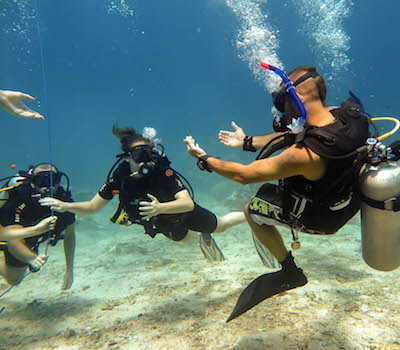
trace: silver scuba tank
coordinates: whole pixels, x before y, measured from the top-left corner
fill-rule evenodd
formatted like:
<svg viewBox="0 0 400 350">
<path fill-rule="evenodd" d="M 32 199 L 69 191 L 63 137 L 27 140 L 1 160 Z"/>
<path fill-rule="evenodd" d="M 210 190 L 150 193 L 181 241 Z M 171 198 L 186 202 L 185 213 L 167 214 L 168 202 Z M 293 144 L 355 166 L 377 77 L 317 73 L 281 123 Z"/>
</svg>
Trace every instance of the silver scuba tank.
<svg viewBox="0 0 400 350">
<path fill-rule="evenodd" d="M 359 178 L 360 190 L 362 198 L 368 197 L 366 201 L 362 199 L 361 206 L 362 253 L 364 261 L 370 266 L 375 269 L 383 271 L 388 271 L 396 269 L 400 266 L 400 211 L 394 211 L 394 203 L 398 206 L 398 201 L 397 197 L 400 197 L 400 163 L 389 160 L 390 148 L 379 143 L 374 139 L 369 139 L 369 162 L 364 164 L 360 171 Z"/>
</svg>

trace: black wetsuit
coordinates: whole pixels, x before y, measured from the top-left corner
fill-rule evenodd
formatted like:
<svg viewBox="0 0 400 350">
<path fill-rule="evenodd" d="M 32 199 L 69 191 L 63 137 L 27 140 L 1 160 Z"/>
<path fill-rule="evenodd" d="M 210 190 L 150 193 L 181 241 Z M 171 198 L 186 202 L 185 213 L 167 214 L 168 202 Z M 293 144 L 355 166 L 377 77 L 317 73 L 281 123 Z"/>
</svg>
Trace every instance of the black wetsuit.
<svg viewBox="0 0 400 350">
<path fill-rule="evenodd" d="M 164 166 L 158 166 L 148 175 L 135 178 L 130 177 L 131 172 L 128 163 L 123 161 L 114 172 L 111 179 L 105 183 L 98 194 L 104 199 L 111 200 L 115 194 L 119 194 L 120 204 L 129 217 L 130 221 L 144 226 L 147 233 L 153 237 L 158 232 L 175 241 L 182 240 L 186 235 L 189 229 L 197 232 L 210 233 L 214 232 L 217 226 L 217 219 L 215 215 L 209 211 L 196 204 L 193 211 L 180 214 L 162 214 L 158 215 L 148 222 L 143 220 L 139 212 L 139 201 L 150 201 L 147 195 L 149 193 L 156 197 L 160 202 L 167 202 L 175 200 L 175 195 L 186 188 L 172 168 Z"/>
<path fill-rule="evenodd" d="M 35 225 L 45 218 L 51 216 L 51 212 L 49 207 L 41 206 L 38 201 L 40 194 L 32 188 L 28 182 L 17 187 L 13 190 L 9 191 L 9 199 L 1 210 L 1 224 L 5 225 L 21 225 L 25 227 Z M 58 213 L 54 212 L 53 215 L 58 217 L 55 228 L 52 232 L 24 239 L 24 241 L 28 248 L 37 254 L 40 243 L 49 238 L 52 245 L 56 244 L 58 240 L 63 239 L 62 232 L 70 225 L 75 222 L 75 215 L 69 212 L 63 213 Z M 6 247 L 3 250 L 7 265 L 14 267 L 26 267 L 28 264 L 18 259 L 11 254 Z M 53 195 L 54 198 L 69 202 L 73 201 L 69 191 L 65 191 L 62 187 L 58 187 L 57 191 Z"/>
</svg>

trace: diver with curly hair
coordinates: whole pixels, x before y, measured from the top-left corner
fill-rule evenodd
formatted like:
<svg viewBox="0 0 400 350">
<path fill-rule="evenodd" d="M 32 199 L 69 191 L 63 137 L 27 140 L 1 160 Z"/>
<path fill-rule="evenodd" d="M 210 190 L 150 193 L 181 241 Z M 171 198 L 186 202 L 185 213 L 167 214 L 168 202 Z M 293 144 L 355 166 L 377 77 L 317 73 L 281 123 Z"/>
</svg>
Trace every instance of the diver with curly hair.
<svg viewBox="0 0 400 350">
<path fill-rule="evenodd" d="M 109 173 L 107 180 L 98 193 L 89 201 L 68 203 L 52 198 L 45 198 L 40 200 L 42 205 L 49 206 L 56 212 L 70 212 L 81 215 L 88 215 L 96 213 L 106 206 L 117 193 L 119 197 L 119 208 L 111 220 L 113 222 L 127 225 L 138 224 L 143 226 L 147 234 L 154 238 L 157 233 L 161 233 L 171 240 L 180 241 L 187 240 L 189 231 L 200 232 L 200 246 L 203 253 L 208 260 L 221 261 L 225 258 L 210 234 L 222 231 L 246 221 L 243 212 L 232 212 L 222 217 L 218 217 L 213 213 L 194 202 L 188 189 L 181 180 L 182 176 L 170 166 L 170 162 L 164 153 L 158 149 L 158 142 L 154 141 L 155 129 L 146 129 L 151 132 L 144 135 L 137 133 L 132 127 L 120 128 L 114 123 L 113 134 L 121 141 L 122 154 L 117 155 L 118 159 Z"/>
</svg>

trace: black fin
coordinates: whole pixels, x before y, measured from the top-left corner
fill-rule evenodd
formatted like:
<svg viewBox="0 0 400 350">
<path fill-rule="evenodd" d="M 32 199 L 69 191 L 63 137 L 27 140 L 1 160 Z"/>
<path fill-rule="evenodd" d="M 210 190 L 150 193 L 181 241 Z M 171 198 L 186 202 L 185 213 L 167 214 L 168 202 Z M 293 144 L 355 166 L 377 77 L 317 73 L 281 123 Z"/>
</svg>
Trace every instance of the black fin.
<svg viewBox="0 0 400 350">
<path fill-rule="evenodd" d="M 226 322 L 230 321 L 241 315 L 264 300 L 278 294 L 307 284 L 307 279 L 302 270 L 298 268 L 294 271 L 285 271 L 281 270 L 276 272 L 262 275 L 249 284 L 241 294 L 234 309 Z"/>
</svg>

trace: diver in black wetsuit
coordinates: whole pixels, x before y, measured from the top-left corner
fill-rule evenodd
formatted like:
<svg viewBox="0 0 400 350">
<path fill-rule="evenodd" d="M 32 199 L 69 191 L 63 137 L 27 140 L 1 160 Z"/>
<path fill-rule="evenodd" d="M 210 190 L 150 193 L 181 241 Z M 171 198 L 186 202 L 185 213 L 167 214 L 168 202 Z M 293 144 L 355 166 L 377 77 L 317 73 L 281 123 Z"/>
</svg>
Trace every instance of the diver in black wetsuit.
<svg viewBox="0 0 400 350">
<path fill-rule="evenodd" d="M 53 166 L 47 163 L 43 163 L 31 168 L 26 174 L 21 174 L 17 181 L 18 185 L 7 191 L 8 199 L 1 209 L 1 223 L 13 228 L 33 226 L 51 214 L 50 209 L 40 205 L 38 199 L 51 193 L 57 198 L 68 201 L 72 201 L 71 194 L 68 189 L 64 189 L 61 185 L 61 178 L 66 175 L 60 172 Z M 71 213 L 55 213 L 57 220 L 51 231 L 46 231 L 41 234 L 21 240 L 14 239 L 1 246 L 5 257 L 5 262 L 0 265 L 0 273 L 8 283 L 12 284 L 19 280 L 25 273 L 28 266 L 34 273 L 47 261 L 47 256 L 38 253 L 39 245 L 48 240 L 53 247 L 59 240 L 63 238 L 66 263 L 66 270 L 63 281 L 62 290 L 69 289 L 73 282 L 73 263 L 75 247 L 75 235 L 74 228 L 75 216 Z"/>
<path fill-rule="evenodd" d="M 246 221 L 243 212 L 232 212 L 220 218 L 211 212 L 203 208 L 194 202 L 188 190 L 175 170 L 169 166 L 170 162 L 164 154 L 157 150 L 156 146 L 150 138 L 138 133 L 132 128 L 121 129 L 114 125 L 113 134 L 120 140 L 123 153 L 118 156 L 122 161 L 97 194 L 90 201 L 82 202 L 67 203 L 51 198 L 45 198 L 40 201 L 42 205 L 50 206 L 56 212 L 71 212 L 82 215 L 89 215 L 97 212 L 110 202 L 117 193 L 120 201 L 119 209 L 111 221 L 123 224 L 139 224 L 143 226 L 147 234 L 154 237 L 158 232 L 175 241 L 183 241 L 187 236 L 189 231 L 201 232 L 200 246 L 206 258 L 210 260 L 224 260 L 223 255 L 216 245 L 210 234 L 224 231 L 228 228 Z"/>
</svg>

